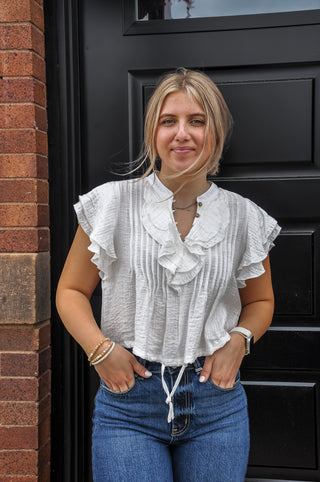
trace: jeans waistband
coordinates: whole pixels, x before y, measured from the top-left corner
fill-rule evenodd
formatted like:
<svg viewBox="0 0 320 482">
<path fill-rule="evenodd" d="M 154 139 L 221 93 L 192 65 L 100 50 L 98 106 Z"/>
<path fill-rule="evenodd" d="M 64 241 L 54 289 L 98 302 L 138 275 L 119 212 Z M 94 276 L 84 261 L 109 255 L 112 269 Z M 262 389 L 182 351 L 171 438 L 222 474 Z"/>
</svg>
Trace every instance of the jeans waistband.
<svg viewBox="0 0 320 482">
<path fill-rule="evenodd" d="M 147 360 L 135 355 L 135 356 L 139 363 L 141 363 L 147 369 L 153 373 L 161 373 L 161 369 L 162 363 Z M 187 365 L 186 364 L 185 370 L 190 370 L 201 371 L 202 368 L 204 364 L 205 358 L 206 357 L 202 356 L 197 358 L 194 362 Z M 169 366 L 166 366 L 166 369 L 170 372 L 168 373 L 173 374 L 180 371 L 181 367 L 182 366 L 177 366 L 173 367 Z"/>
</svg>

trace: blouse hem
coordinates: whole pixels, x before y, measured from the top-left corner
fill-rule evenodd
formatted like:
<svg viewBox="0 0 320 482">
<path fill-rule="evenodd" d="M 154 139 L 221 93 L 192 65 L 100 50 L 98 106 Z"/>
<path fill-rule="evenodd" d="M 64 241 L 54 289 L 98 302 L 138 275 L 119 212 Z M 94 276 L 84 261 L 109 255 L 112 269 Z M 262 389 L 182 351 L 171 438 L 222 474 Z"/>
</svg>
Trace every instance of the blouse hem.
<svg viewBox="0 0 320 482">
<path fill-rule="evenodd" d="M 159 357 L 150 355 L 136 347 L 134 347 L 134 342 L 125 342 L 120 345 L 125 348 L 132 349 L 132 353 L 137 356 L 141 358 L 150 362 L 160 363 L 173 368 L 194 363 L 197 358 L 202 357 L 210 356 L 216 351 L 224 346 L 230 339 L 230 335 L 228 333 L 221 339 L 220 339 L 218 344 L 213 348 L 208 348 L 201 351 L 198 354 L 191 358 L 186 358 L 185 362 L 184 360 L 173 360 L 165 361 Z"/>
</svg>

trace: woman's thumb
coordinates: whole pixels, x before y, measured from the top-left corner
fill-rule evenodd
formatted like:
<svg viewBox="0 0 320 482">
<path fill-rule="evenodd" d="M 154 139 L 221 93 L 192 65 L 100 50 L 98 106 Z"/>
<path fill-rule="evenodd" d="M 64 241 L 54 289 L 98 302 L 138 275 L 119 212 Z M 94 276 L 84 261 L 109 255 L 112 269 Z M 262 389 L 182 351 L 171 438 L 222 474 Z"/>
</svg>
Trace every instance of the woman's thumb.
<svg viewBox="0 0 320 482">
<path fill-rule="evenodd" d="M 207 356 L 205 359 L 205 362 L 201 372 L 200 375 L 199 381 L 202 383 L 206 382 L 210 376 L 211 375 L 212 365 L 213 362 L 211 358 Z"/>
<path fill-rule="evenodd" d="M 133 368 L 136 373 L 141 376 L 145 378 L 150 378 L 148 377 L 152 376 L 152 373 L 148 370 L 136 360 L 133 363 Z"/>
</svg>

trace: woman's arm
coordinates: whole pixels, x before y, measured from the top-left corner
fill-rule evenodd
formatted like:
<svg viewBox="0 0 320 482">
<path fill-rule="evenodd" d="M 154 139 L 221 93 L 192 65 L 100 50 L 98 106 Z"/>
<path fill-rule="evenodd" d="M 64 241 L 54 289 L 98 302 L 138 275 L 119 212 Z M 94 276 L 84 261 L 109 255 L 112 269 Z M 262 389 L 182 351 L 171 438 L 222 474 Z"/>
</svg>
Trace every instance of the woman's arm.
<svg viewBox="0 0 320 482">
<path fill-rule="evenodd" d="M 272 285 L 269 255 L 263 262 L 265 273 L 257 278 L 246 280 L 246 287 L 239 290 L 242 306 L 242 310 L 239 321 L 238 326 L 242 326 L 250 330 L 254 337 L 255 342 L 265 333 L 271 324 L 274 310 L 274 297 Z M 236 335 L 241 337 L 243 339 L 240 334 L 233 333 L 232 336 Z"/>
<path fill-rule="evenodd" d="M 92 312 L 90 301 L 91 296 L 99 281 L 99 275 L 97 267 L 91 261 L 92 253 L 87 249 L 91 241 L 80 226 L 77 231 L 72 245 L 67 258 L 58 284 L 56 296 L 56 304 L 58 312 L 66 328 L 69 332 L 82 347 L 87 354 L 103 337 L 102 333 L 97 325 Z"/>
<path fill-rule="evenodd" d="M 90 244 L 89 238 L 79 225 L 67 258 L 57 287 L 56 304 L 58 312 L 66 328 L 73 337 L 82 347 L 88 355 L 92 350 L 104 337 L 94 318 L 90 302 L 91 296 L 99 281 L 99 273 L 97 268 L 91 261 L 92 253 L 87 249 Z M 94 366 L 99 375 L 107 384 L 110 388 L 116 391 L 123 391 L 133 384 L 135 371 L 143 377 L 147 377 L 145 368 L 140 364 L 132 354 L 117 344 L 116 347 L 104 361 Z M 106 347 L 104 343 L 95 354 L 101 353 Z"/>
<path fill-rule="evenodd" d="M 250 330 L 254 337 L 255 342 L 266 332 L 271 323 L 274 309 L 274 298 L 272 286 L 269 256 L 263 262 L 265 273 L 259 277 L 246 280 L 246 287 L 239 290 L 242 305 L 242 309 L 238 325 Z M 200 382 L 206 382 L 210 376 L 214 383 L 224 388 L 229 388 L 233 386 L 235 378 L 245 354 L 245 339 L 239 333 L 232 333 L 230 341 L 211 356 L 207 356 L 205 362 L 200 378 Z"/>
</svg>

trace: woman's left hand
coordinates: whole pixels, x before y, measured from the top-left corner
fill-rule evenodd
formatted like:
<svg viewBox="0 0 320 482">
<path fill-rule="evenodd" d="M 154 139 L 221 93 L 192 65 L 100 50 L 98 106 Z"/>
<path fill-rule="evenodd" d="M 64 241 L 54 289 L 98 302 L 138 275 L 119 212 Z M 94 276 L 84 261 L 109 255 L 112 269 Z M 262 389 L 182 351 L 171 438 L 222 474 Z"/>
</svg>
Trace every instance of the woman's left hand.
<svg viewBox="0 0 320 482">
<path fill-rule="evenodd" d="M 235 382 L 236 377 L 245 354 L 245 340 L 239 333 L 233 333 L 230 340 L 226 344 L 211 355 L 206 357 L 204 365 L 200 375 L 199 381 L 203 383 L 207 381 L 210 377 L 214 384 L 219 386 L 222 388 L 232 388 Z"/>
</svg>

